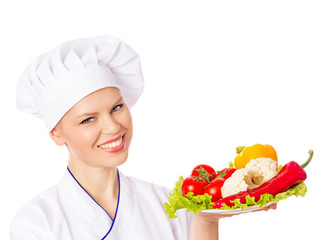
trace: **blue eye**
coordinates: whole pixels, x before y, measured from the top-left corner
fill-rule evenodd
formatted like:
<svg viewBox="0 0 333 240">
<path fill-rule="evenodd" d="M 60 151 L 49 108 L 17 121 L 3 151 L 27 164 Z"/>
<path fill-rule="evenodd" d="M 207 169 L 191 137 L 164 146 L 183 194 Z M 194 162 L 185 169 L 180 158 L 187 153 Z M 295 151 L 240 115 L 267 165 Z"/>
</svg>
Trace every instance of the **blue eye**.
<svg viewBox="0 0 333 240">
<path fill-rule="evenodd" d="M 120 110 L 123 106 L 123 104 L 120 104 L 116 106 L 111 110 L 111 112 L 115 112 Z"/>
<path fill-rule="evenodd" d="M 81 124 L 86 124 L 90 123 L 94 120 L 93 117 L 90 117 L 86 119 L 81 122 Z"/>
</svg>

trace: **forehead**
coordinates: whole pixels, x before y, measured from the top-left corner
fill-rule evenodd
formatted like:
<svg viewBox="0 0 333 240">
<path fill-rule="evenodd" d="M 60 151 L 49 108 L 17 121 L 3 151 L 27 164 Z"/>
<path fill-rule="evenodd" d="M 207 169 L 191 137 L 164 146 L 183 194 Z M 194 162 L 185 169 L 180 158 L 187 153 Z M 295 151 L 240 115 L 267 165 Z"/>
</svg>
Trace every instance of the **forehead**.
<svg viewBox="0 0 333 240">
<path fill-rule="evenodd" d="M 82 99 L 69 110 L 66 114 L 67 115 L 76 115 L 85 113 L 94 112 L 104 108 L 105 107 L 109 107 L 117 102 L 122 99 L 122 97 L 119 89 L 114 87 L 108 87 L 96 91 L 88 95 Z"/>
</svg>

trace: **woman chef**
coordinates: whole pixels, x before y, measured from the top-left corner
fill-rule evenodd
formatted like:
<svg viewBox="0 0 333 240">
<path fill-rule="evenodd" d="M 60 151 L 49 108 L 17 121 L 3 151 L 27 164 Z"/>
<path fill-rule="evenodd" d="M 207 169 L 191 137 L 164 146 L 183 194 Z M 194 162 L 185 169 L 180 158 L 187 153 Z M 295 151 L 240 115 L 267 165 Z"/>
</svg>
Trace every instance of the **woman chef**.
<svg viewBox="0 0 333 240">
<path fill-rule="evenodd" d="M 218 216 L 200 214 L 194 215 L 178 210 L 176 219 L 169 219 L 164 212 L 163 203 L 167 201 L 168 189 L 129 177 L 118 171 L 117 167 L 126 161 L 133 133 L 131 116 L 129 108 L 133 106 L 143 91 L 143 79 L 138 55 L 122 41 L 113 37 L 105 36 L 90 39 L 79 39 L 63 43 L 50 52 L 40 56 L 29 65 L 17 85 L 17 106 L 19 110 L 39 116 L 44 120 L 51 139 L 59 146 L 65 145 L 69 152 L 68 167 L 59 183 L 35 198 L 22 208 L 14 218 L 11 229 L 11 239 L 38 240 L 68 240 L 73 239 L 86 240 L 107 239 L 138 240 L 203 239 L 218 239 Z"/>
</svg>

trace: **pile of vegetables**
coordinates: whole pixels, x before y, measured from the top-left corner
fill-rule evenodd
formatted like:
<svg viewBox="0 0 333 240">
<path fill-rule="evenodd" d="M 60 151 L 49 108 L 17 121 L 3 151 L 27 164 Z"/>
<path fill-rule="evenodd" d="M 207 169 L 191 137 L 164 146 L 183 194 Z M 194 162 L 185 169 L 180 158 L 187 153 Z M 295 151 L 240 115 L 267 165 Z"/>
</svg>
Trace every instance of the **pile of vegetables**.
<svg viewBox="0 0 333 240">
<path fill-rule="evenodd" d="M 291 196 L 306 196 L 307 188 L 304 182 L 307 176 L 303 168 L 305 168 L 311 160 L 313 155 L 313 151 L 309 150 L 309 159 L 302 165 L 298 165 L 296 162 L 292 161 L 282 166 L 278 167 L 278 160 L 277 155 L 273 147 L 269 145 L 256 144 L 248 147 L 237 147 L 237 155 L 234 161 L 229 163 L 229 167 L 225 168 L 220 171 L 215 171 L 211 166 L 203 164 L 197 166 L 193 168 L 191 175 L 186 178 L 180 177 L 173 190 L 168 197 L 169 202 L 164 204 L 166 213 L 172 218 L 176 217 L 175 213 L 179 209 L 185 208 L 188 212 L 193 211 L 195 214 L 203 210 L 210 209 L 216 209 L 231 210 L 241 208 L 243 210 L 250 206 L 258 206 L 262 209 L 267 203 L 274 202 L 278 202 Z"/>
</svg>

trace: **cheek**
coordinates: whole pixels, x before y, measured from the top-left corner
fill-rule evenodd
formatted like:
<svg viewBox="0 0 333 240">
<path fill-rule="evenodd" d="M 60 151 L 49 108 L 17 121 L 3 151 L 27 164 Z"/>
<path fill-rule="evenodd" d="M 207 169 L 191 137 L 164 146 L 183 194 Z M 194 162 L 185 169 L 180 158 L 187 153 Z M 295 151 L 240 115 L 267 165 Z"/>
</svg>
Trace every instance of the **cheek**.
<svg viewBox="0 0 333 240">
<path fill-rule="evenodd" d="M 126 119 L 126 124 L 128 130 L 129 128 L 132 132 L 133 127 L 132 122 L 132 118 L 130 113 L 128 113 Z"/>
<path fill-rule="evenodd" d="M 124 115 L 122 120 L 123 124 L 123 127 L 130 133 L 132 133 L 133 129 L 132 119 L 129 109 Z"/>
<path fill-rule="evenodd" d="M 123 112 L 118 116 L 117 121 L 121 126 L 125 131 L 126 129 L 127 140 L 129 141 L 131 140 L 133 131 L 132 118 L 129 110 Z"/>
<path fill-rule="evenodd" d="M 98 138 L 98 132 L 97 130 L 89 129 L 90 130 L 80 131 L 71 131 L 70 137 L 69 135 L 68 138 L 68 143 L 67 141 L 68 147 L 70 147 L 72 149 L 73 153 L 83 152 L 89 150 L 96 142 Z"/>
</svg>

